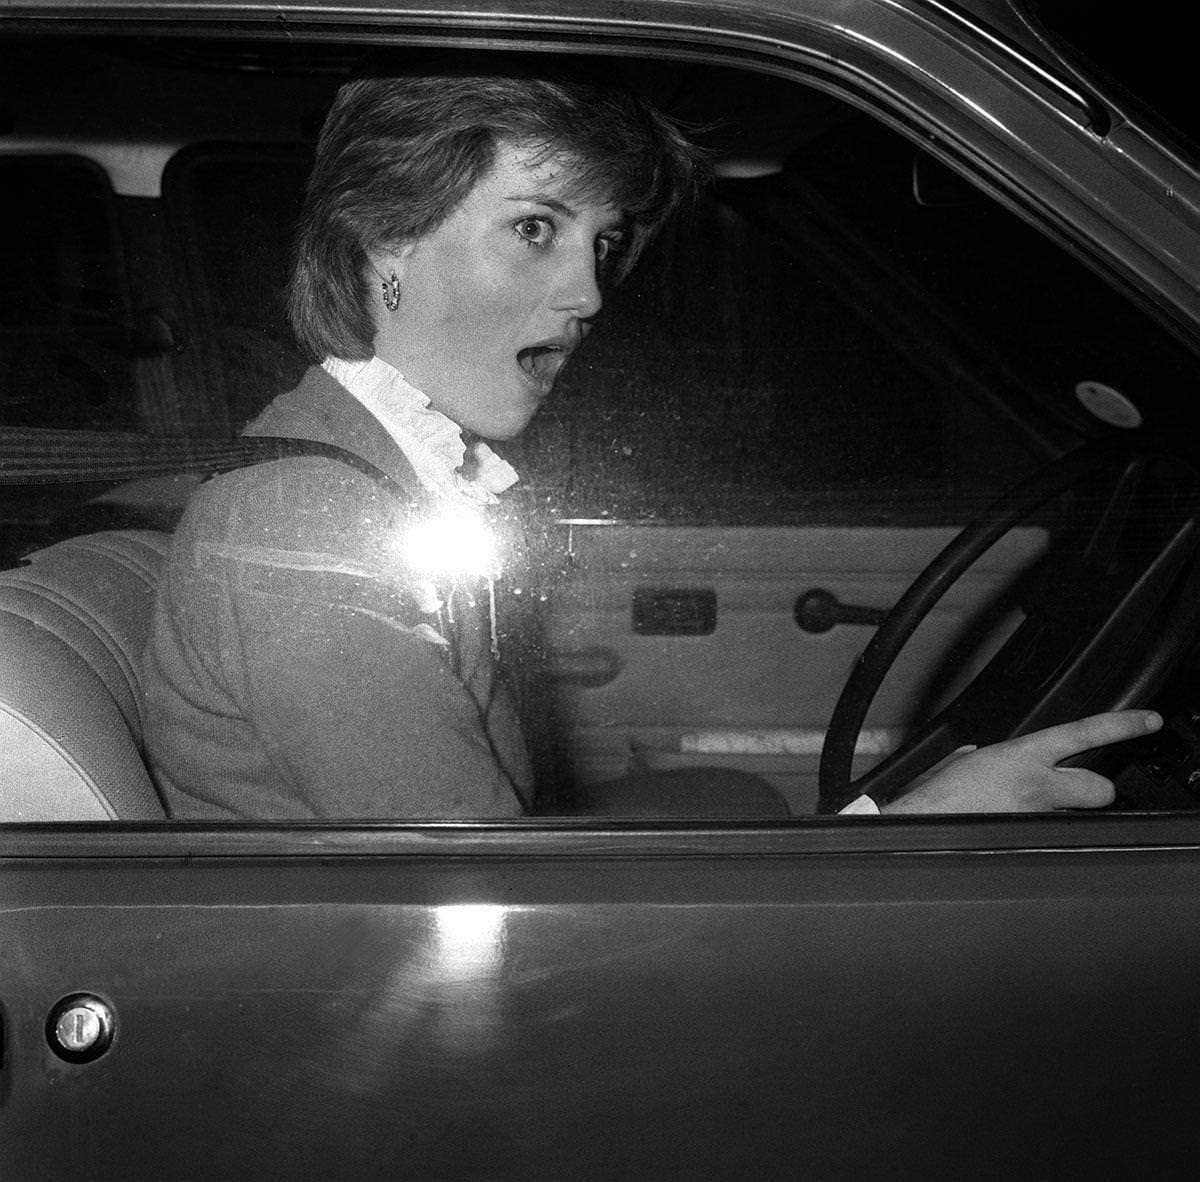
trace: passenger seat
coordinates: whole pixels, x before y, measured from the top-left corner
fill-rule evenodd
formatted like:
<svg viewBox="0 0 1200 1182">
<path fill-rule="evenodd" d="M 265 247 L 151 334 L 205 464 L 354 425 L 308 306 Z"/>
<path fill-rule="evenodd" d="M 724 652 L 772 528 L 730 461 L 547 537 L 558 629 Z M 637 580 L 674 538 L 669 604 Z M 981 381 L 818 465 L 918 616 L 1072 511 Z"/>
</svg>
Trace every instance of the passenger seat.
<svg viewBox="0 0 1200 1182">
<path fill-rule="evenodd" d="M 166 815 L 143 763 L 143 699 L 140 682 L 140 659 L 151 629 L 154 593 L 170 537 L 153 530 L 113 530 L 69 539 L 29 555 L 21 567 L 0 572 L 0 822 L 50 822 L 110 820 L 162 820 Z"/>
</svg>

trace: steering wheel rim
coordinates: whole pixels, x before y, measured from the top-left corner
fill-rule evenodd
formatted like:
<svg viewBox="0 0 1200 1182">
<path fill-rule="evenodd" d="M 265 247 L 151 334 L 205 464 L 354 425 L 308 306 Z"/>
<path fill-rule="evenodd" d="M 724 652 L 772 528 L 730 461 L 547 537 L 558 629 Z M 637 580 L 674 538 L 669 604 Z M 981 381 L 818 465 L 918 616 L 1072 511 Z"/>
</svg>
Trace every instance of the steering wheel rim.
<svg viewBox="0 0 1200 1182">
<path fill-rule="evenodd" d="M 1040 507 L 1066 492 L 1077 491 L 1094 475 L 1114 472 L 1115 482 L 1101 510 L 1090 523 L 1088 548 L 1118 542 L 1151 461 L 1176 453 L 1160 441 L 1140 434 L 1132 439 L 1117 438 L 1086 445 L 1042 468 L 996 501 L 951 541 L 926 567 L 889 612 L 853 667 L 833 712 L 822 751 L 819 775 L 820 812 L 835 812 L 864 793 L 880 804 L 897 799 L 919 782 L 918 777 L 965 743 L 982 745 L 1091 713 L 1146 704 L 1181 657 L 1187 632 L 1200 622 L 1200 564 L 1193 563 L 1187 593 L 1181 594 L 1154 643 L 1141 646 L 1126 643 L 1121 675 L 1108 678 L 1113 687 L 1097 702 L 1095 687 L 1087 682 L 1131 624 L 1144 626 L 1172 593 L 1200 543 L 1200 510 L 1195 493 L 1182 506 L 1181 522 L 1112 609 L 1096 636 L 1075 639 L 1081 650 L 1049 663 L 1069 666 L 1038 699 L 1000 712 L 994 725 L 983 721 L 995 681 L 1013 689 L 1013 678 L 1004 665 L 1027 659 L 1013 645 L 1030 645 L 1053 613 L 1022 624 L 962 691 L 906 737 L 900 748 L 856 779 L 851 774 L 858 735 L 880 685 L 916 628 L 964 572 L 993 544 Z M 974 719 L 974 733 L 963 732 Z"/>
</svg>

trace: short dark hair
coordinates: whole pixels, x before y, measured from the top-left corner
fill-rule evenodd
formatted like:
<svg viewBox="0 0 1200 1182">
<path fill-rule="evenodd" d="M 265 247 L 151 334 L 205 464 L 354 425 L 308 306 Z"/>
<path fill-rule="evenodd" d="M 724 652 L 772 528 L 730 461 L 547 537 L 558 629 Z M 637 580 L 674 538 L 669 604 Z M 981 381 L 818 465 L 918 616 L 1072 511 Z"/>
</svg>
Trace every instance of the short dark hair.
<svg viewBox="0 0 1200 1182">
<path fill-rule="evenodd" d="M 290 320 L 299 341 L 313 356 L 363 360 L 371 357 L 375 327 L 369 309 L 368 252 L 430 233 L 455 209 L 492 166 L 497 145 L 503 141 L 527 143 L 570 161 L 578 194 L 613 202 L 627 216 L 630 243 L 616 267 L 619 279 L 661 225 L 698 184 L 703 157 L 679 126 L 632 92 L 589 81 L 524 75 L 429 74 L 356 79 L 341 86 L 322 130 L 300 220 L 288 299 Z"/>
</svg>

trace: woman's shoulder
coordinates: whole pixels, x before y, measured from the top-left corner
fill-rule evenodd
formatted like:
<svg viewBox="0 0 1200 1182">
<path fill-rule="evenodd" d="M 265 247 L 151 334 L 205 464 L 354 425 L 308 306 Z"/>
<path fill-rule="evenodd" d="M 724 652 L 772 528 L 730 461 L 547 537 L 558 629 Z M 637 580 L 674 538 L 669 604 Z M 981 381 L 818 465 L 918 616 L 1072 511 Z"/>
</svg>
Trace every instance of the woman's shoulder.
<svg viewBox="0 0 1200 1182">
<path fill-rule="evenodd" d="M 279 551 L 322 552 L 354 556 L 377 554 L 414 515 L 414 506 L 405 498 L 353 466 L 330 457 L 304 455 L 270 460 L 212 478 L 199 488 L 190 500 L 177 529 L 172 550 L 187 551 L 219 545 L 227 555 L 236 553 L 238 548 L 266 548 Z"/>
</svg>

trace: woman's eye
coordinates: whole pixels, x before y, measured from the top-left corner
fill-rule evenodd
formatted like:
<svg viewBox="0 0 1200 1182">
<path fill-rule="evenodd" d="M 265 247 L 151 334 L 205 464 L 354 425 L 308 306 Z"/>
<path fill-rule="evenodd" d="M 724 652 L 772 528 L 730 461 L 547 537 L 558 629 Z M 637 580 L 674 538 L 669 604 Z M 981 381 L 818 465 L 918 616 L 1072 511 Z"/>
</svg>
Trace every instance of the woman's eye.
<svg viewBox="0 0 1200 1182">
<path fill-rule="evenodd" d="M 624 235 L 614 235 L 598 238 L 595 247 L 597 262 L 607 262 L 613 256 L 619 255 L 626 246 Z"/>
<path fill-rule="evenodd" d="M 515 224 L 515 231 L 520 238 L 531 245 L 545 245 L 553 238 L 553 225 L 545 219 L 531 217 L 522 219 Z"/>
</svg>

